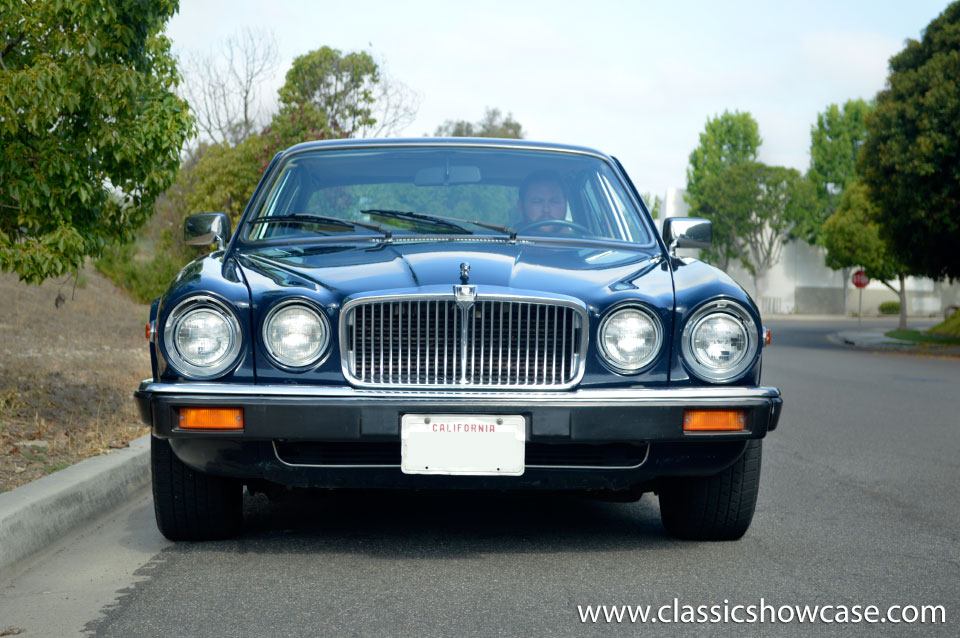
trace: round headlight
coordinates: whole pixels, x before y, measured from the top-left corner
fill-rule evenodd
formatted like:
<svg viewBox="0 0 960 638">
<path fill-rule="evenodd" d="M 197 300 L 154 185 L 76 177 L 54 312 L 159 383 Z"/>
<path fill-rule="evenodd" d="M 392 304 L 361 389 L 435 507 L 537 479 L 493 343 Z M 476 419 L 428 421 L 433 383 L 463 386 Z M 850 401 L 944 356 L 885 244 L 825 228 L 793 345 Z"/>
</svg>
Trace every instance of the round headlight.
<svg viewBox="0 0 960 638">
<path fill-rule="evenodd" d="M 295 301 L 275 307 L 264 320 L 263 335 L 264 344 L 271 357 L 284 366 L 295 367 L 304 367 L 317 361 L 326 349 L 329 333 L 325 319 L 316 311 L 307 305 Z"/>
<path fill-rule="evenodd" d="M 662 331 L 659 320 L 651 313 L 645 309 L 637 306 L 631 306 L 613 311 L 604 319 L 599 328 L 600 340 L 600 352 L 609 364 L 619 371 L 629 373 L 637 372 L 652 362 L 660 351 L 662 340 Z"/>
<path fill-rule="evenodd" d="M 199 296 L 189 298 L 179 303 L 167 317 L 164 332 L 164 342 L 171 365 L 185 376 L 201 379 L 209 379 L 221 374 L 235 363 L 240 351 L 240 326 L 234 315 L 224 304 L 210 297 Z"/>
<path fill-rule="evenodd" d="M 233 337 L 227 320 L 219 313 L 211 309 L 203 308 L 186 313 L 178 323 L 176 334 L 176 346 L 179 353 L 185 360 L 193 365 L 201 367 L 208 367 L 220 361 L 228 351 Z"/>
<path fill-rule="evenodd" d="M 751 365 L 758 346 L 755 324 L 744 308 L 730 302 L 715 302 L 700 310 L 688 322 L 683 332 L 682 349 L 685 360 L 692 367 L 695 374 L 707 380 L 722 381 L 731 379 L 741 374 Z"/>
</svg>

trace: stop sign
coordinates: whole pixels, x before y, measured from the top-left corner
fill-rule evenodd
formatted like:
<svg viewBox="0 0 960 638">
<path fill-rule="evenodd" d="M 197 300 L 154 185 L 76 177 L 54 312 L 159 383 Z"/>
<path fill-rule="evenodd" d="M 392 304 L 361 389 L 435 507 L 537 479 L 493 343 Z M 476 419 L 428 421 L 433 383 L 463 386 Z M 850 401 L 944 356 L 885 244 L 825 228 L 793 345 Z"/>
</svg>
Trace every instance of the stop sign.
<svg viewBox="0 0 960 638">
<path fill-rule="evenodd" d="M 854 285 L 858 288 L 864 288 L 869 284 L 870 280 L 866 274 L 863 270 L 858 270 L 852 274 L 852 281 Z"/>
</svg>

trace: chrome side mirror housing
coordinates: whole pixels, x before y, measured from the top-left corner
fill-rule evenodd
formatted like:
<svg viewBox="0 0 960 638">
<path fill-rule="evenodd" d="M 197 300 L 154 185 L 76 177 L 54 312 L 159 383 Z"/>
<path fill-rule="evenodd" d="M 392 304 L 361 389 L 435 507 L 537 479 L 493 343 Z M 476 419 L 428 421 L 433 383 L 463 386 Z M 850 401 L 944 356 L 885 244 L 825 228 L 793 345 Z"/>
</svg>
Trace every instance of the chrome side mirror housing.
<svg viewBox="0 0 960 638">
<path fill-rule="evenodd" d="M 666 218 L 663 227 L 663 238 L 668 247 L 669 252 L 673 257 L 677 248 L 709 248 L 712 243 L 712 223 L 709 219 L 688 217 Z"/>
<path fill-rule="evenodd" d="M 219 249 L 223 249 L 231 235 L 231 225 L 229 215 L 223 212 L 193 214 L 184 219 L 184 240 L 187 245 L 202 246 L 216 243 Z"/>
</svg>

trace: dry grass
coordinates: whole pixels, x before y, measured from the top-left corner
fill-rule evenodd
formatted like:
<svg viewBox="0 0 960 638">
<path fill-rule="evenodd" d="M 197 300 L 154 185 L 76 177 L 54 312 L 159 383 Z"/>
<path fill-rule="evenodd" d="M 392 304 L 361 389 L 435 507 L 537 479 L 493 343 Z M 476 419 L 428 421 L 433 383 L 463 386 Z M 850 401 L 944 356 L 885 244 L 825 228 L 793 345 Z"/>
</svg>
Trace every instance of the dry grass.
<svg viewBox="0 0 960 638">
<path fill-rule="evenodd" d="M 27 286 L 11 275 L 0 275 L 0 493 L 87 458 L 124 445 L 147 431 L 140 423 L 132 395 L 140 380 L 150 376 L 149 354 L 143 332 L 149 308 L 132 301 L 103 276 L 89 268 L 81 271 L 79 284 L 74 291 L 74 281 L 49 281 L 40 286 Z M 59 294 L 66 299 L 58 308 L 56 302 Z"/>
</svg>

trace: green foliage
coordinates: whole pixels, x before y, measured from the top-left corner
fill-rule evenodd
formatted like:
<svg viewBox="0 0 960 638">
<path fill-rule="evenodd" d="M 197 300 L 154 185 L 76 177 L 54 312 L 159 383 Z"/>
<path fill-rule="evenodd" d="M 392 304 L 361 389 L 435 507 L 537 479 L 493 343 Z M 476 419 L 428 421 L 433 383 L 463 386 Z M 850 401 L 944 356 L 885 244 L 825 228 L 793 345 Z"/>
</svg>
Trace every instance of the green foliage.
<svg viewBox="0 0 960 638">
<path fill-rule="evenodd" d="M 221 144 L 205 146 L 198 149 L 195 163 L 181 171 L 177 182 L 184 188 L 184 211 L 188 214 L 204 212 L 227 212 L 230 216 L 234 227 L 253 193 L 261 175 L 264 140 L 258 134 L 247 138 L 236 146 Z"/>
<path fill-rule="evenodd" d="M 318 49 L 297 57 L 286 75 L 285 83 L 278 92 L 282 111 L 307 109 L 304 118 L 318 125 L 321 117 L 329 126 L 344 132 L 344 137 L 351 137 L 364 127 L 377 123 L 372 113 L 376 85 L 381 80 L 378 66 L 371 56 L 365 52 L 355 52 L 344 55 L 339 50 L 324 46 Z"/>
<path fill-rule="evenodd" d="M 157 200 L 155 214 L 139 234 L 137 242 L 126 244 L 113 243 L 106 247 L 101 257 L 94 262 L 95 267 L 135 299 L 143 303 L 148 303 L 161 294 L 185 264 L 199 256 L 208 249 L 187 246 L 183 240 L 183 219 L 188 199 L 193 193 L 193 185 L 189 178 L 184 178 L 198 163 L 202 153 L 195 152 L 188 155 L 181 167 L 181 177 Z"/>
<path fill-rule="evenodd" d="M 824 112 L 817 115 L 817 123 L 811 127 L 811 163 L 806 177 L 817 187 L 817 205 L 810 216 L 800 221 L 794 235 L 812 244 L 820 244 L 823 225 L 827 218 L 834 213 L 845 189 L 857 179 L 856 168 L 857 155 L 866 137 L 866 118 L 873 106 L 862 100 L 848 100 L 842 108 L 832 103 Z"/>
<path fill-rule="evenodd" d="M 255 152 L 260 165 L 259 173 L 265 169 L 275 154 L 301 142 L 335 138 L 351 137 L 350 132 L 345 132 L 329 121 L 325 114 L 312 104 L 307 103 L 301 105 L 285 106 L 273 117 L 270 123 L 258 137 L 251 144 L 260 144 L 259 150 Z"/>
<path fill-rule="evenodd" d="M 182 266 L 202 252 L 185 246 L 181 240 L 183 218 L 192 213 L 222 211 L 230 214 L 234 229 L 264 170 L 276 153 L 300 142 L 335 137 L 348 137 L 377 122 L 371 112 L 380 76 L 376 63 L 367 53 L 342 53 L 326 46 L 296 58 L 279 93 L 280 109 L 261 132 L 247 137 L 237 144 L 202 144 L 191 153 L 181 167 L 175 183 L 158 202 L 158 217 L 162 217 L 164 229 L 153 256 L 138 260 L 136 251 L 131 247 L 112 245 L 97 263 L 99 269 L 141 301 L 148 301 L 163 291 Z"/>
<path fill-rule="evenodd" d="M 876 219 L 879 211 L 871 199 L 869 190 L 861 182 L 853 182 L 845 190 L 836 211 L 823 225 L 822 242 L 827 251 L 825 261 L 827 266 L 836 269 L 860 266 L 871 279 L 876 279 L 901 297 L 899 329 L 906 329 L 905 268 L 890 251 L 886 240 L 882 237 Z M 895 279 L 899 280 L 899 288 L 895 288 L 890 282 Z"/>
<path fill-rule="evenodd" d="M 44 472 L 47 474 L 51 474 L 61 470 L 65 469 L 71 465 L 71 461 L 61 461 L 44 467 Z"/>
<path fill-rule="evenodd" d="M 154 201 L 175 179 L 180 152 L 193 124 L 186 105 L 173 91 L 179 79 L 168 40 L 160 34 L 164 24 L 178 8 L 175 0 L 67 2 L 47 1 L 4 3 L 0 45 L 0 269 L 17 273 L 22 280 L 33 283 L 77 269 L 87 255 L 98 255 L 109 242 L 128 240 L 151 214 Z"/>
<path fill-rule="evenodd" d="M 374 90 L 380 78 L 377 65 L 367 53 L 349 53 L 345 55 L 336 49 L 322 47 L 296 58 L 279 93 L 281 107 L 261 133 L 249 136 L 237 145 L 222 144 L 203 146 L 196 151 L 196 162 L 181 171 L 177 181 L 185 187 L 185 210 L 187 214 L 218 211 L 228 212 L 235 226 L 254 191 L 262 173 L 276 153 L 300 142 L 337 137 L 350 137 L 358 130 L 376 123 L 372 115 Z"/>
<path fill-rule="evenodd" d="M 926 27 L 921 41 L 909 40 L 904 50 L 890 59 L 890 72 L 885 89 L 878 94 L 876 111 L 867 118 L 868 137 L 860 157 L 860 169 L 878 209 L 876 219 L 893 252 L 911 273 L 937 278 L 960 277 L 960 187 L 960 2 L 954 2 Z"/>
<path fill-rule="evenodd" d="M 863 267 L 868 277 L 885 282 L 896 279 L 903 269 L 887 248 L 886 242 L 881 238 L 879 227 L 875 221 L 878 210 L 871 200 L 867 188 L 859 182 L 854 182 L 847 187 L 840 201 L 836 212 L 823 224 L 822 241 L 827 251 L 825 259 L 826 265 L 835 270 L 843 268 Z"/>
<path fill-rule="evenodd" d="M 434 136 L 439 137 L 477 137 L 523 139 L 525 135 L 520 124 L 513 119 L 512 113 L 509 113 L 504 117 L 499 109 L 487 107 L 484 116 L 478 123 L 471 123 L 464 120 L 448 120 L 436 129 Z"/>
<path fill-rule="evenodd" d="M 960 311 L 955 311 L 949 318 L 933 327 L 928 330 L 929 333 L 942 336 L 952 337 L 960 339 Z"/>
<path fill-rule="evenodd" d="M 922 332 L 914 330 L 894 330 L 885 333 L 885 336 L 901 340 L 911 341 L 921 343 L 952 345 L 960 345 L 960 336 L 948 336 L 937 334 L 932 334 L 932 330 L 927 332 Z"/>
<path fill-rule="evenodd" d="M 881 314 L 888 315 L 896 315 L 900 313 L 901 305 L 899 301 L 887 301 L 880 303 L 878 309 Z"/>
<path fill-rule="evenodd" d="M 696 211 L 704 201 L 702 194 L 704 182 L 727 168 L 756 160 L 758 149 L 762 142 L 758 125 L 749 112 L 733 112 L 725 111 L 722 115 L 707 119 L 704 132 L 700 133 L 698 147 L 691 152 L 687 172 L 686 198 L 691 207 L 691 214 L 700 214 Z"/>
<path fill-rule="evenodd" d="M 149 303 L 164 292 L 166 288 L 190 259 L 178 252 L 161 249 L 157 250 L 152 258 L 143 261 L 137 260 L 137 253 L 133 243 L 126 244 L 110 244 L 104 250 L 101 257 L 95 262 L 95 267 L 117 285 L 129 293 L 133 298 L 142 303 Z"/>
<path fill-rule="evenodd" d="M 701 183 L 699 213 L 713 222 L 714 241 L 712 248 L 702 253 L 705 259 L 726 268 L 731 260 L 738 260 L 753 276 L 760 277 L 779 261 L 783 246 L 798 220 L 809 214 L 815 203 L 815 189 L 797 170 L 749 161 L 730 166 L 717 173 L 709 175 Z"/>
</svg>

